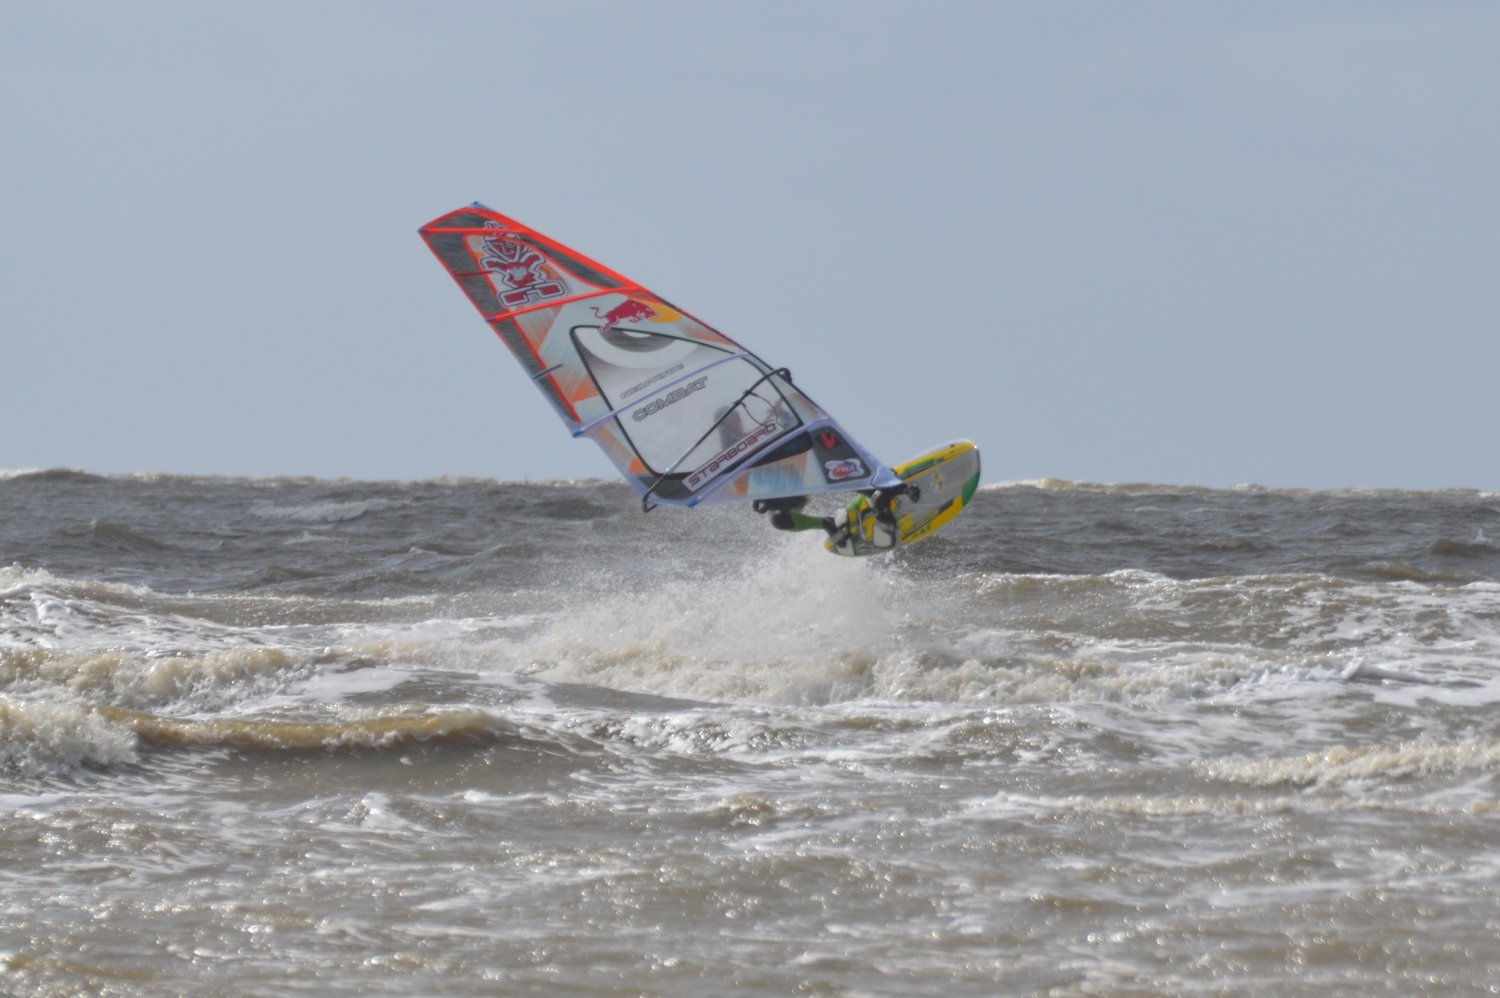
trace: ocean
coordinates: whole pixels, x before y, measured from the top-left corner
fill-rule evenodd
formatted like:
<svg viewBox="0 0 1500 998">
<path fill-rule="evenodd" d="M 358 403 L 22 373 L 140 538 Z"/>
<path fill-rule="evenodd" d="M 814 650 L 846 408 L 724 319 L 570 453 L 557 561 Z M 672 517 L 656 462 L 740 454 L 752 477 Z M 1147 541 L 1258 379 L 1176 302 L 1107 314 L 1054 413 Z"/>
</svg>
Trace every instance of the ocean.
<svg viewBox="0 0 1500 998">
<path fill-rule="evenodd" d="M 1037 482 L 983 486 L 968 512 L 938 538 L 880 559 L 836 559 L 811 534 L 779 534 L 747 509 L 642 511 L 624 485 L 604 482 L 258 480 L 46 471 L 0 474 L 0 992 L 9 995 L 849 995 L 1450 995 L 1500 992 L 1500 495 L 1480 492 L 1291 491 Z"/>
</svg>

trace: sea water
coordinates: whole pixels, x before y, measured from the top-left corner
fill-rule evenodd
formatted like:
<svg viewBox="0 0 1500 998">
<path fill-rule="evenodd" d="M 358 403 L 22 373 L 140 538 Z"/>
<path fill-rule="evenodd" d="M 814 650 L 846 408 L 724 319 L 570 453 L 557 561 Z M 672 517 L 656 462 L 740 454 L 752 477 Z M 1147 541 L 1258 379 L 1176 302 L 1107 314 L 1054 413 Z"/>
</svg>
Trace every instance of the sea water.
<svg viewBox="0 0 1500 998">
<path fill-rule="evenodd" d="M 373 482 L 90 475 L 56 470 L 0 476 L 0 993 L 22 995 L 1048 995 L 1481 994 L 1500 990 L 1500 496 L 1476 492 L 1294 492 L 1038 482 L 987 487 L 944 535 L 891 556 L 847 561 L 740 508 L 649 513 L 618 483 Z"/>
</svg>

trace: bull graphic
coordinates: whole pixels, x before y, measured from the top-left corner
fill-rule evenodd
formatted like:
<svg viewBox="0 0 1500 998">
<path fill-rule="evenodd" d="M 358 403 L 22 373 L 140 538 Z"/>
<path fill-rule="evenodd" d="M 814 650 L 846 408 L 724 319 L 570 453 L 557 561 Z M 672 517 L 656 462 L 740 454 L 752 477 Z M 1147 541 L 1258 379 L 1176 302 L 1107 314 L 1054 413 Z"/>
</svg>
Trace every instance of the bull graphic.
<svg viewBox="0 0 1500 998">
<path fill-rule="evenodd" d="M 601 320 L 600 333 L 606 334 L 621 324 L 628 322 L 640 322 L 657 317 L 657 312 L 645 303 L 630 299 L 625 301 L 601 313 L 597 306 L 592 307 L 595 316 Z"/>
</svg>

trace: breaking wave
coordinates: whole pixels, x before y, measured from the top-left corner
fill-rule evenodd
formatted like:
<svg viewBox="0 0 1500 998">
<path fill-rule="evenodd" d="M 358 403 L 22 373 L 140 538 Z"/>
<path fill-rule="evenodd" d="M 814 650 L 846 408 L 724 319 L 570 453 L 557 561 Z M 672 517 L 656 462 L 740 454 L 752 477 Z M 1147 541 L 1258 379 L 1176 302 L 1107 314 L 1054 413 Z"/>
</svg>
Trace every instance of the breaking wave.
<svg viewBox="0 0 1500 998">
<path fill-rule="evenodd" d="M 1301 786 L 1320 786 L 1357 782 L 1393 783 L 1417 777 L 1448 776 L 1473 772 L 1500 773 L 1500 740 L 1476 739 L 1457 742 L 1442 742 L 1419 740 L 1391 744 L 1337 745 L 1303 755 L 1262 759 L 1246 758 L 1203 761 L 1195 767 L 1208 779 L 1262 786 L 1288 785 Z"/>
</svg>

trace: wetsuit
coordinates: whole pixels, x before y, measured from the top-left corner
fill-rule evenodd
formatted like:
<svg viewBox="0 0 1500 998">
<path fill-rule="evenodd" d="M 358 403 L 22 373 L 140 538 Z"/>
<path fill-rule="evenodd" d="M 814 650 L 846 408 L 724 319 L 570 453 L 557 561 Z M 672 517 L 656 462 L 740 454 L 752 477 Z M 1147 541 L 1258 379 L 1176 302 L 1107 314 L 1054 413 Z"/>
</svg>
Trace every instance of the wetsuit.
<svg viewBox="0 0 1500 998">
<path fill-rule="evenodd" d="M 754 500 L 753 507 L 757 513 L 769 512 L 771 525 L 777 529 L 790 531 L 823 530 L 831 536 L 837 532 L 832 517 L 816 517 L 800 512 L 807 502 L 807 496 L 767 500 Z"/>
<path fill-rule="evenodd" d="M 847 526 L 840 528 L 832 516 L 816 517 L 799 512 L 807 503 L 807 496 L 765 500 L 754 500 L 753 507 L 757 513 L 771 512 L 770 522 L 775 529 L 791 531 L 820 530 L 836 538 Z M 878 521 L 889 528 L 894 539 L 899 530 L 894 514 L 894 503 L 897 498 L 908 491 L 907 486 L 903 483 L 864 493 Z"/>
</svg>

